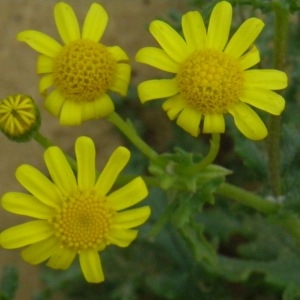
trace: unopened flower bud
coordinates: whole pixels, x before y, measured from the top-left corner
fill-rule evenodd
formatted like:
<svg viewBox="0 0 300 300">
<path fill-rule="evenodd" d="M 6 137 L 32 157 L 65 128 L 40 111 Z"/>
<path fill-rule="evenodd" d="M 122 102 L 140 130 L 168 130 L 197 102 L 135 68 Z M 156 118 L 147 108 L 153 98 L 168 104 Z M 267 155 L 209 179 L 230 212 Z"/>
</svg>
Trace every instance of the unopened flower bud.
<svg viewBox="0 0 300 300">
<path fill-rule="evenodd" d="M 0 130 L 10 139 L 19 142 L 26 142 L 30 140 L 35 134 L 39 129 L 41 121 L 39 111 L 33 99 L 29 96 L 21 94 L 13 95 L 6 97 L 0 101 Z"/>
</svg>

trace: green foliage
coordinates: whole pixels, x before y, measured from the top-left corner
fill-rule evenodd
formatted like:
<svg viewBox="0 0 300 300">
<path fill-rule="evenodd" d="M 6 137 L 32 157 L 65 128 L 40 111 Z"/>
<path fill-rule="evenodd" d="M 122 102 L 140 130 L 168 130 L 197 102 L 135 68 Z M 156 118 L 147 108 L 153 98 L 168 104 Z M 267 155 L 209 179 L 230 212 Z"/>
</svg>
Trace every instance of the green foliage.
<svg viewBox="0 0 300 300">
<path fill-rule="evenodd" d="M 162 155 L 155 161 L 150 163 L 149 172 L 155 176 L 159 181 L 159 185 L 166 190 L 180 190 L 194 193 L 200 190 L 205 191 L 205 186 L 212 184 L 215 180 L 219 181 L 232 172 L 223 167 L 215 165 L 210 165 L 202 170 L 194 170 L 193 166 L 195 165 L 194 158 L 194 154 L 186 152 L 182 149 L 176 148 L 173 154 L 169 154 L 167 153 Z M 201 156 L 196 155 L 196 160 L 200 160 Z"/>
<path fill-rule="evenodd" d="M 300 10 L 300 4 L 299 0 L 274 0 L 276 1 L 268 0 L 229 0 L 233 5 L 238 6 L 244 6 L 244 5 L 252 7 L 254 9 L 259 9 L 263 11 L 264 13 L 268 13 L 272 11 L 275 7 L 288 10 L 292 13 L 293 13 Z M 212 7 L 219 1 L 217 0 L 213 1 L 201 0 L 190 0 L 190 4 L 194 6 L 201 7 L 207 4 L 209 4 L 206 6 Z"/>
<path fill-rule="evenodd" d="M 9 300 L 14 299 L 14 296 L 18 286 L 18 270 L 14 267 L 8 267 L 8 266 L 3 269 L 2 276 L 0 284 L 0 299 L 3 300 Z"/>
</svg>

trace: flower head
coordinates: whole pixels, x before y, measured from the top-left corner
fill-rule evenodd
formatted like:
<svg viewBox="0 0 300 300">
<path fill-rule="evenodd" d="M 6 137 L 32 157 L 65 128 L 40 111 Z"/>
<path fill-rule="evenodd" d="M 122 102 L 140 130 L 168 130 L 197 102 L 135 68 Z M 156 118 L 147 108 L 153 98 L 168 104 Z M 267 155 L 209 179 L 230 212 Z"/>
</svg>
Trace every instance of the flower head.
<svg viewBox="0 0 300 300">
<path fill-rule="evenodd" d="M 0 101 L 0 129 L 9 139 L 20 142 L 26 142 L 30 140 L 38 130 L 41 122 L 40 118 L 40 114 L 33 99 L 26 95 L 19 94 L 15 95 L 9 96 Z"/>
<path fill-rule="evenodd" d="M 119 46 L 108 47 L 99 42 L 107 25 L 108 15 L 101 5 L 96 3 L 92 4 L 87 14 L 81 32 L 73 8 L 66 3 L 60 2 L 54 7 L 54 15 L 57 28 L 64 45 L 60 44 L 55 40 L 41 32 L 30 30 L 20 32 L 17 37 L 19 41 L 23 41 L 42 55 L 38 56 L 37 67 L 37 74 L 43 74 L 39 84 L 39 91 L 46 96 L 45 106 L 48 111 L 59 118 L 62 125 L 73 125 L 80 124 L 85 120 L 101 118 L 110 114 L 114 109 L 113 103 L 107 92 L 111 90 L 122 95 L 126 95 L 130 77 L 130 67 L 126 53 Z"/>
<path fill-rule="evenodd" d="M 281 96 L 273 91 L 282 89 L 287 86 L 287 77 L 285 73 L 277 70 L 268 69 L 264 70 L 249 69 L 260 61 L 259 51 L 253 44 L 265 24 L 258 18 L 250 18 L 243 23 L 229 41 L 229 35 L 232 17 L 232 5 L 225 1 L 218 2 L 212 12 L 207 31 L 200 13 L 196 11 L 187 12 L 182 18 L 182 25 L 183 37 L 165 22 L 158 20 L 153 21 L 150 25 L 150 32 L 162 48 L 148 47 L 140 49 L 136 56 L 136 60 L 176 75 L 172 79 L 149 80 L 141 83 L 138 87 L 139 96 L 142 102 L 162 98 L 168 98 L 162 105 L 171 120 L 177 119 L 177 124 L 193 136 L 198 136 L 201 130 L 205 133 L 223 133 L 225 129 L 224 114 L 228 113 L 233 116 L 237 128 L 247 137 L 254 140 L 263 139 L 267 134 L 266 126 L 250 105 L 275 115 L 279 115 L 284 110 L 285 102 Z"/>
<path fill-rule="evenodd" d="M 0 243 L 3 248 L 11 249 L 27 246 L 21 253 L 24 260 L 32 264 L 38 264 L 47 260 L 47 266 L 57 269 L 67 269 L 78 254 L 81 268 L 87 282 L 103 282 L 104 277 L 98 252 L 110 244 L 126 247 L 137 237 L 138 231 L 134 228 L 144 223 L 150 215 L 150 208 L 147 206 L 126 210 L 129 207 L 141 201 L 146 197 L 148 192 L 144 182 L 139 176 L 124 186 L 111 192 L 112 187 L 117 177 L 129 160 L 130 153 L 125 147 L 120 147 L 115 150 L 100 175 L 96 179 L 95 162 L 95 147 L 91 139 L 87 137 L 79 137 L 76 142 L 75 149 L 77 161 L 77 176 L 75 176 L 65 155 L 58 147 L 54 146 L 47 149 L 44 156 L 51 180 L 35 168 L 29 165 L 21 165 L 16 172 L 16 177 L 23 187 L 31 193 L 9 192 L 2 197 L 2 207 L 13 213 L 32 217 L 38 219 L 4 230 L 0 235 Z"/>
</svg>

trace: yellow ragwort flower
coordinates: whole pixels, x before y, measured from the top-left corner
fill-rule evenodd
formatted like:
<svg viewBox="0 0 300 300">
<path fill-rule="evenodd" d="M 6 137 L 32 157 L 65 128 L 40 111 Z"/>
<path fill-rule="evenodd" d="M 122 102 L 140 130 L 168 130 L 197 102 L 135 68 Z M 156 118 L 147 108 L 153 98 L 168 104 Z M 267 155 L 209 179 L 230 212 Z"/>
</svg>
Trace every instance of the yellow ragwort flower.
<svg viewBox="0 0 300 300">
<path fill-rule="evenodd" d="M 39 91 L 46 96 L 45 107 L 50 113 L 59 118 L 62 125 L 74 125 L 81 124 L 84 120 L 97 119 L 109 115 L 114 109 L 113 103 L 107 92 L 111 91 L 126 95 L 130 78 L 130 67 L 127 54 L 118 46 L 108 47 L 99 42 L 107 25 L 108 15 L 101 5 L 96 3 L 92 4 L 87 14 L 81 31 L 76 17 L 72 7 L 65 3 L 61 2 L 55 5 L 54 14 L 56 25 L 61 38 L 65 45 L 62 45 L 44 33 L 32 30 L 27 30 L 19 33 L 17 39 L 24 42 L 41 54 L 38 58 L 37 65 L 37 74 L 44 74 L 39 83 Z"/>
<path fill-rule="evenodd" d="M 224 114 L 231 114 L 238 129 L 247 137 L 254 140 L 264 139 L 267 134 L 266 126 L 250 105 L 275 115 L 279 115 L 283 111 L 285 104 L 284 99 L 272 90 L 279 90 L 287 87 L 287 77 L 285 73 L 277 70 L 269 69 L 262 70 L 254 69 L 248 70 L 260 61 L 259 51 L 253 44 L 265 24 L 259 18 L 248 18 L 238 29 L 229 41 L 229 35 L 232 17 L 232 5 L 224 0 L 216 4 L 211 14 L 207 31 L 200 13 L 196 11 L 191 11 L 182 16 L 182 27 L 183 37 L 164 21 L 156 20 L 151 23 L 149 30 L 162 49 L 154 47 L 141 48 L 136 55 L 136 60 L 176 75 L 172 79 L 149 80 L 141 83 L 138 87 L 139 97 L 143 103 L 150 100 L 162 98 L 168 98 L 162 105 L 171 120 L 177 119 L 177 124 L 193 136 L 198 136 L 201 130 L 205 133 L 223 133 L 225 129 Z"/>
<path fill-rule="evenodd" d="M 55 146 L 48 148 L 45 152 L 44 158 L 52 180 L 30 165 L 21 165 L 16 172 L 16 177 L 23 187 L 31 193 L 9 192 L 3 196 L 1 204 L 4 209 L 13 213 L 27 216 L 38 219 L 4 230 L 0 235 L 0 244 L 3 248 L 12 249 L 27 246 L 21 253 L 24 260 L 31 264 L 38 264 L 48 259 L 47 266 L 56 269 L 68 269 L 78 253 L 81 269 L 87 281 L 95 283 L 103 281 L 104 277 L 98 252 L 103 250 L 109 244 L 126 247 L 137 237 L 138 230 L 134 228 L 144 223 L 150 215 L 150 210 L 149 206 L 126 210 L 146 197 L 148 193 L 147 188 L 141 177 L 136 178 L 117 190 L 110 192 L 117 177 L 129 160 L 130 153 L 125 147 L 118 147 L 113 153 L 100 175 L 96 179 L 95 160 L 95 147 L 93 141 L 87 137 L 79 137 L 76 142 L 75 149 L 77 161 L 77 176 L 76 178 L 62 150 Z"/>
<path fill-rule="evenodd" d="M 20 94 L 12 95 L 0 100 L 0 129 L 9 139 L 20 142 L 26 142 L 30 140 L 38 130 L 41 122 L 39 110 L 37 108 L 35 103 L 32 98 L 26 95 Z"/>
</svg>

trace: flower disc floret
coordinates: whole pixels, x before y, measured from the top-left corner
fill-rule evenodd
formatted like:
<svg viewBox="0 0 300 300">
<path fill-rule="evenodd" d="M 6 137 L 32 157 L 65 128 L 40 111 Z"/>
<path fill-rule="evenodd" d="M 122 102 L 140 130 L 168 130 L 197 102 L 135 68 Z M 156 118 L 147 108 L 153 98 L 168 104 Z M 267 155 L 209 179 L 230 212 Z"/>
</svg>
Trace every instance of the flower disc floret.
<svg viewBox="0 0 300 300">
<path fill-rule="evenodd" d="M 176 77 L 179 89 L 188 106 L 204 114 L 220 114 L 227 113 L 229 108 L 238 102 L 239 97 L 243 88 L 244 81 L 243 76 L 243 71 L 237 61 L 229 56 L 221 52 L 210 50 L 201 50 L 195 52 L 188 56 L 186 60 L 180 64 L 178 72 Z"/>
<path fill-rule="evenodd" d="M 111 229 L 111 225 L 113 222 L 112 218 L 116 212 L 113 208 L 109 206 L 108 202 L 106 197 L 98 195 L 96 191 L 91 190 L 86 192 L 80 191 L 76 192 L 65 200 L 63 205 L 59 211 L 51 221 L 55 229 L 55 235 L 65 247 L 68 247 L 77 252 L 89 248 L 100 249 L 109 244 L 109 233 Z"/>
<path fill-rule="evenodd" d="M 53 73 L 55 86 L 56 86 L 65 98 L 78 103 L 90 102 L 106 93 L 113 82 L 116 71 L 117 63 L 104 45 L 87 40 L 79 40 L 70 43 L 62 49 L 54 60 Z"/>
</svg>

